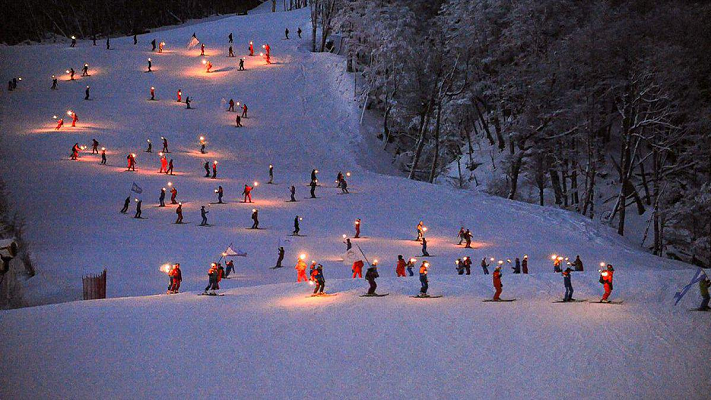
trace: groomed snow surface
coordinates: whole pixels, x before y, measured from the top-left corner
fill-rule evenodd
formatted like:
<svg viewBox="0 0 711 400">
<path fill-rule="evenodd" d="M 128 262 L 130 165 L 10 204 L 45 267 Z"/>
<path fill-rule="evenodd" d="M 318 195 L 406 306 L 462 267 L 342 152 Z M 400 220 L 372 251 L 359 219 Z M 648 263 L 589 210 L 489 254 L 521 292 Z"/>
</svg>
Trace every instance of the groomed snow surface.
<svg viewBox="0 0 711 400">
<path fill-rule="evenodd" d="M 0 312 L 0 398 L 565 398 L 709 398 L 710 314 L 687 311 L 699 302 L 696 288 L 674 309 L 671 297 L 694 273 L 689 266 L 651 256 L 609 229 L 574 214 L 404 179 L 390 167 L 389 157 L 360 136 L 351 80 L 339 56 L 308 53 L 309 9 L 286 13 L 259 13 L 213 20 L 139 36 L 138 47 L 129 37 L 112 39 L 112 51 L 83 40 L 73 49 L 66 44 L 0 47 L 0 69 L 8 76 L 23 76 L 19 91 L 1 93 L 2 136 L 0 166 L 15 206 L 25 219 L 39 275 L 28 282 L 25 294 L 33 305 L 81 298 L 81 275 L 108 269 L 108 299 L 58 304 Z M 583 257 L 588 272 L 572 276 L 577 298 L 595 300 L 602 294 L 596 270 L 600 260 L 616 265 L 614 298 L 625 300 L 622 305 L 552 303 L 563 295 L 562 280 L 547 260 L 552 253 Z M 350 267 L 343 264 L 342 234 L 352 235 L 354 219 L 362 218 L 364 239 L 353 241 L 380 263 L 379 298 L 359 298 L 367 290 L 364 280 L 350 280 Z M 394 278 L 395 256 L 420 256 L 414 228 L 420 219 L 428 226 L 431 293 L 445 295 L 439 299 L 412 299 L 420 288 L 416 277 Z M 490 276 L 483 276 L 477 262 L 483 257 L 512 258 L 529 254 L 531 275 L 513 276 L 505 266 L 504 298 L 518 298 L 514 303 L 481 303 L 492 295 Z M 235 258 L 237 276 L 221 283 L 225 297 L 196 296 L 207 283 L 207 269 L 230 242 L 249 256 Z M 338 296 L 307 299 L 311 286 L 295 283 L 293 264 L 301 252 L 324 265 L 328 291 Z M 227 34 L 234 33 L 237 57 L 245 56 L 248 42 L 271 44 L 274 64 L 267 66 L 260 57 L 246 57 L 246 71 L 237 71 L 238 58 L 226 58 Z M 188 225 L 174 225 L 174 207 L 157 208 L 159 190 L 170 181 L 177 187 Z M 118 213 L 133 181 L 143 188 L 143 221 Z M 83 152 L 78 162 L 67 159 L 73 144 L 88 145 L 93 137 L 108 149 L 109 166 L 98 166 L 99 158 Z M 181 295 L 164 296 L 168 278 L 158 268 L 165 262 L 181 262 L 184 278 Z M 177 175 L 170 178 L 157 173 L 161 135 L 168 138 Z M 223 185 L 227 205 L 209 205 L 211 227 L 198 227 L 200 206 L 216 201 L 216 185 Z M 206 45 L 214 73 L 205 74 L 198 49 L 185 49 L 193 31 Z M 238 129 L 225 103 L 231 98 L 249 105 L 249 116 Z M 70 109 L 78 112 L 79 126 L 55 131 L 52 117 Z M 473 229 L 475 249 L 465 250 L 455 244 L 460 225 Z M 474 259 L 473 276 L 456 276 L 453 260 L 466 255 Z M 338 171 L 351 172 L 348 195 L 340 195 L 333 182 Z M 82 64 L 89 63 L 91 76 L 70 83 L 63 71 L 73 66 L 79 76 Z M 310 170 L 319 169 L 318 200 L 307 199 Z M 253 204 L 239 203 L 243 184 L 258 181 Z M 203 178 L 202 162 L 219 160 L 218 180 Z M 285 269 L 271 270 L 279 243 L 286 247 Z M 251 208 L 259 208 L 262 231 L 249 231 Z M 177 89 L 193 99 L 193 111 L 174 101 Z M 137 172 L 124 172 L 127 153 L 137 153 Z M 290 238 L 294 216 L 302 216 L 301 237 Z M 164 54 L 150 53 L 151 39 L 167 42 Z M 290 185 L 296 185 L 298 203 L 286 203 Z M 208 155 L 199 154 L 198 136 L 206 136 Z M 275 185 L 266 185 L 269 163 L 275 166 Z M 52 73 L 60 77 L 59 91 L 49 91 Z M 82 101 L 86 84 L 91 86 L 92 101 Z M 155 86 L 158 102 L 148 102 L 150 86 Z M 153 73 L 145 73 L 147 57 L 153 60 Z M 290 28 L 292 40 L 282 40 L 284 27 Z M 155 154 L 143 153 L 150 137 Z M 305 39 L 295 39 L 300 25 Z"/>
</svg>

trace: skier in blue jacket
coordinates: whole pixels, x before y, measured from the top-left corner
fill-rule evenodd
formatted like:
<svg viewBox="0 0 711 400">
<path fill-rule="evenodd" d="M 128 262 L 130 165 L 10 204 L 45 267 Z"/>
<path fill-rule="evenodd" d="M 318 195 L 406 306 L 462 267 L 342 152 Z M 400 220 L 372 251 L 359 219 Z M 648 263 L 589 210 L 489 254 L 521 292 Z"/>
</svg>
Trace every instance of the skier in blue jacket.
<svg viewBox="0 0 711 400">
<path fill-rule="evenodd" d="M 314 276 L 316 282 L 316 286 L 314 289 L 313 294 L 316 295 L 320 295 L 324 294 L 325 280 L 323 273 L 323 266 L 320 264 L 318 264 L 315 275 Z"/>
<path fill-rule="evenodd" d="M 571 276 L 572 268 L 566 268 L 562 273 L 565 289 L 565 293 L 563 301 L 565 302 L 574 301 L 572 297 L 574 291 L 572 285 Z"/>
</svg>

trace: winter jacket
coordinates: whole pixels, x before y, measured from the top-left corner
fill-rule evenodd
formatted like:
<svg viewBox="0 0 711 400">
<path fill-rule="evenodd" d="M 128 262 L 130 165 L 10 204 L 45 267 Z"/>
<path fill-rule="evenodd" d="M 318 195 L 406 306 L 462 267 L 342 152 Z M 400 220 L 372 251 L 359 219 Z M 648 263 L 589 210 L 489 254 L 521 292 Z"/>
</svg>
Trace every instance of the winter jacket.
<svg viewBox="0 0 711 400">
<path fill-rule="evenodd" d="M 376 268 L 374 267 L 372 267 L 368 269 L 365 276 L 366 280 L 373 280 L 379 277 L 379 275 Z"/>
<path fill-rule="evenodd" d="M 499 270 L 495 270 L 493 274 L 493 284 L 495 288 L 500 288 L 503 286 L 501 280 L 501 273 Z"/>
</svg>

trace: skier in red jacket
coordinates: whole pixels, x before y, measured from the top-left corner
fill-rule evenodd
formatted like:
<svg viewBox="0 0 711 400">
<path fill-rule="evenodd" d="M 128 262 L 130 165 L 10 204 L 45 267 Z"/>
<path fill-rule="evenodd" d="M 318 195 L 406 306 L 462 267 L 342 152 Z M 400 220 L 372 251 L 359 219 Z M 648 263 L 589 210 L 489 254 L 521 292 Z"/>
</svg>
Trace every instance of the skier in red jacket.
<svg viewBox="0 0 711 400">
<path fill-rule="evenodd" d="M 355 220 L 355 233 L 354 238 L 359 238 L 360 232 L 361 219 L 359 218 Z"/>
<path fill-rule="evenodd" d="M 253 43 L 254 42 L 250 41 L 249 46 L 249 50 L 250 54 L 248 55 L 253 56 L 254 56 L 254 52 Z"/>
<path fill-rule="evenodd" d="M 161 165 L 159 172 L 160 173 L 167 173 L 168 168 L 168 164 L 167 159 L 165 155 L 161 155 L 160 161 Z"/>
<path fill-rule="evenodd" d="M 397 277 L 405 277 L 406 275 L 405 273 L 406 263 L 402 255 L 398 255 L 398 259 L 396 267 L 396 271 Z"/>
<path fill-rule="evenodd" d="M 135 155 L 131 153 L 132 154 L 128 154 L 127 159 L 127 171 L 130 170 L 135 171 Z"/>
<path fill-rule="evenodd" d="M 363 261 L 359 260 L 353 263 L 352 270 L 353 274 L 352 278 L 362 278 L 362 270 L 364 265 Z"/>
<path fill-rule="evenodd" d="M 305 256 L 306 255 L 302 254 L 297 261 L 295 268 L 297 271 L 297 282 L 301 282 L 303 280 L 304 282 L 308 281 L 308 279 L 306 275 L 306 264 L 304 260 Z"/>
<path fill-rule="evenodd" d="M 180 268 L 180 263 L 175 264 L 169 274 L 171 280 L 171 284 L 168 291 L 169 294 L 173 294 L 178 293 L 182 279 L 182 274 Z"/>
<path fill-rule="evenodd" d="M 70 113 L 72 120 L 72 127 L 76 127 L 76 122 L 78 121 L 78 117 L 76 113 L 72 111 L 70 111 Z"/>
<path fill-rule="evenodd" d="M 205 56 L 205 45 L 203 42 L 201 45 L 201 54 L 199 55 L 204 56 Z"/>
<path fill-rule="evenodd" d="M 600 272 L 600 283 L 603 284 L 604 290 L 604 294 L 600 302 L 604 302 L 609 303 L 610 301 L 608 299 L 613 289 L 613 281 L 614 269 L 611 264 L 607 264 L 606 269 Z"/>
<path fill-rule="evenodd" d="M 59 118 L 61 119 L 58 119 L 56 128 L 55 129 L 55 130 L 59 130 L 63 125 L 64 121 L 63 123 L 63 118 Z"/>
<path fill-rule="evenodd" d="M 182 91 L 179 89 L 177 92 L 177 102 L 181 102 L 182 100 Z"/>
<path fill-rule="evenodd" d="M 243 104 L 242 109 L 243 111 L 241 117 L 244 118 L 248 118 L 247 113 L 248 109 L 246 105 L 247 104 Z"/>
<path fill-rule="evenodd" d="M 244 198 L 244 203 L 248 203 L 246 202 L 252 203 L 251 191 L 253 190 L 253 187 L 251 187 L 246 184 L 245 184 L 243 192 Z"/>
<path fill-rule="evenodd" d="M 501 271 L 501 266 L 497 266 L 493 274 L 493 284 L 496 290 L 496 291 L 493 298 L 494 301 L 500 301 L 500 296 L 502 292 Z"/>
</svg>

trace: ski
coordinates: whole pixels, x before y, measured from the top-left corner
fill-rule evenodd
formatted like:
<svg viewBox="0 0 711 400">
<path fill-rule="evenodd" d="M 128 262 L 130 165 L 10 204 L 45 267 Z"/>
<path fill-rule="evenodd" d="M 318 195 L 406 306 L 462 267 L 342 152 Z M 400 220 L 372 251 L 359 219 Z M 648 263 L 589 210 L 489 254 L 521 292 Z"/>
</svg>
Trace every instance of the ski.
<svg viewBox="0 0 711 400">
<path fill-rule="evenodd" d="M 216 294 L 202 293 L 197 294 L 200 296 L 224 296 L 224 294 Z"/>
<path fill-rule="evenodd" d="M 491 302 L 495 303 L 508 302 L 513 302 L 517 300 L 518 299 L 502 299 L 498 300 L 488 299 L 487 300 L 483 300 L 483 302 Z"/>
<path fill-rule="evenodd" d="M 580 300 L 579 300 L 575 299 L 577 300 L 566 301 L 560 300 L 551 302 L 554 303 L 575 303 L 586 302 L 588 301 L 584 299 Z"/>
<path fill-rule="evenodd" d="M 694 308 L 692 309 L 688 309 L 688 311 L 705 312 L 711 312 L 711 310 L 705 309 Z"/>
<path fill-rule="evenodd" d="M 442 295 L 431 295 L 433 296 L 428 295 L 424 296 L 417 295 L 415 296 L 409 296 L 412 298 L 418 298 L 422 299 L 429 298 L 440 298 L 444 296 Z"/>
<path fill-rule="evenodd" d="M 309 296 L 305 297 L 307 298 L 320 297 L 328 297 L 337 296 L 337 294 L 327 294 L 323 293 L 325 294 L 313 294 Z"/>
<path fill-rule="evenodd" d="M 358 297 L 382 297 L 390 295 L 388 294 L 390 293 L 387 293 L 383 294 L 367 294 L 361 295 Z"/>
<path fill-rule="evenodd" d="M 617 301 L 611 301 L 607 302 L 597 301 L 592 301 L 589 303 L 594 304 L 609 304 L 618 305 L 623 304 L 623 300 L 619 300 Z"/>
</svg>

